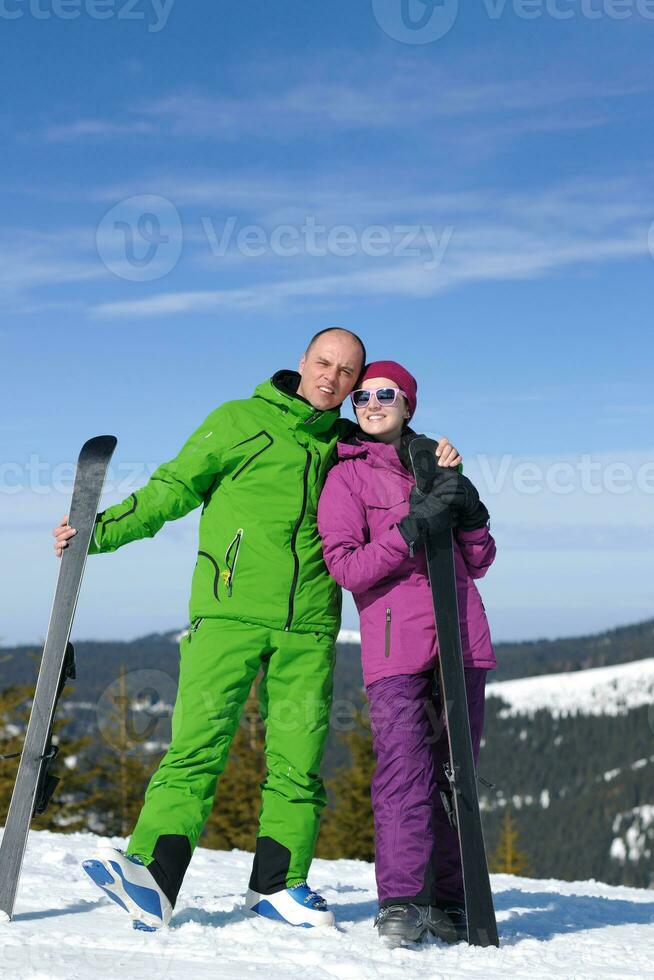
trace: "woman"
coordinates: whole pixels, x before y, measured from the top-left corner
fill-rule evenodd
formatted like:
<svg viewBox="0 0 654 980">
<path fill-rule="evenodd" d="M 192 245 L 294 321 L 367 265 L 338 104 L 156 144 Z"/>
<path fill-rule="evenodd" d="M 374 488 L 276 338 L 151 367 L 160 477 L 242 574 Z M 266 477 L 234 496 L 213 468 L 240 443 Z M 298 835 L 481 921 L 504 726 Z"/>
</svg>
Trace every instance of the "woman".
<svg viewBox="0 0 654 980">
<path fill-rule="evenodd" d="M 326 565 L 337 582 L 353 593 L 360 615 L 363 674 L 370 711 L 376 767 L 371 787 L 375 827 L 375 864 L 380 910 L 376 922 L 380 936 L 392 944 L 421 941 L 429 932 L 452 943 L 467 935 L 462 875 L 456 831 L 450 826 L 440 793 L 449 790 L 444 767 L 449 758 L 435 678 L 438 652 L 432 603 L 423 545 L 426 532 L 453 525 L 456 581 L 473 751 L 476 763 L 482 734 L 486 675 L 496 664 L 484 608 L 474 580 L 483 577 L 495 558 L 495 544 L 488 530 L 488 513 L 472 483 L 455 468 L 461 458 L 451 449 L 438 462 L 452 467 L 424 498 L 411 493 L 415 485 L 408 462 L 408 444 L 415 435 L 407 426 L 416 409 L 417 382 L 405 368 L 390 360 L 368 364 L 352 396 L 359 428 L 353 437 L 338 444 L 339 462 L 330 472 L 319 501 L 318 522 Z"/>
</svg>

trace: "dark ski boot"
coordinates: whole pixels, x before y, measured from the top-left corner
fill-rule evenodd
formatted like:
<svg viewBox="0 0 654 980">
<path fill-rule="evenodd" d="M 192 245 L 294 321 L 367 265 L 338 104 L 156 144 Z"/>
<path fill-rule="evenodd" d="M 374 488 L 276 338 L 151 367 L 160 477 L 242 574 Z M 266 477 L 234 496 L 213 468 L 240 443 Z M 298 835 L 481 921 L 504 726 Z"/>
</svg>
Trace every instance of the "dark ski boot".
<svg viewBox="0 0 654 980">
<path fill-rule="evenodd" d="M 466 912 L 464 903 L 453 900 L 443 900 L 437 902 L 432 908 L 445 914 L 453 925 L 456 932 L 456 942 L 467 941 L 468 937 Z"/>
<path fill-rule="evenodd" d="M 422 942 L 427 934 L 431 934 L 449 943 L 457 942 L 456 930 L 446 913 L 434 906 L 419 905 L 411 903 L 396 903 L 380 909 L 374 923 L 378 930 L 379 937 L 388 945 L 393 947 Z"/>
</svg>

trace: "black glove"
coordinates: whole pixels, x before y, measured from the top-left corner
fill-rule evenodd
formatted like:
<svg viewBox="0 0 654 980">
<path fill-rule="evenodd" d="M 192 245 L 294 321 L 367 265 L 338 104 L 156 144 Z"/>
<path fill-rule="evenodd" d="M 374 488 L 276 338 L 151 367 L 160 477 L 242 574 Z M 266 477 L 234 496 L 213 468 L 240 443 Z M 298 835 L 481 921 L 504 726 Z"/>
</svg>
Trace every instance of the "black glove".
<svg viewBox="0 0 654 980">
<path fill-rule="evenodd" d="M 447 501 L 440 499 L 434 495 L 433 491 L 426 495 L 421 493 L 414 487 L 410 494 L 410 513 L 398 523 L 398 528 L 409 547 L 412 556 L 416 547 L 424 544 L 427 534 L 436 534 L 444 529 L 452 527 L 452 517 Z"/>
<path fill-rule="evenodd" d="M 475 530 L 486 526 L 489 516 L 487 509 L 480 500 L 478 491 L 470 480 L 455 469 L 445 469 L 443 475 L 439 477 L 429 495 L 448 506 L 452 514 L 453 522 L 460 530 L 467 531 Z"/>
</svg>

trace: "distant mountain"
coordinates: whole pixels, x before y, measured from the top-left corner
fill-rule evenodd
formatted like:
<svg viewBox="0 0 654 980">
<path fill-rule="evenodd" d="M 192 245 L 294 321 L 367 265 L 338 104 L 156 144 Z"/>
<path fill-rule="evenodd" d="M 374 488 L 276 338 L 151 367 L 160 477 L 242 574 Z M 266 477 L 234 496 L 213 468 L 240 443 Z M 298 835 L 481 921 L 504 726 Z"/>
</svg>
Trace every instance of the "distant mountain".
<svg viewBox="0 0 654 980">
<path fill-rule="evenodd" d="M 503 813 L 512 807 L 521 847 L 530 858 L 532 875 L 573 880 L 594 878 L 611 883 L 654 887 L 654 620 L 585 637 L 495 645 L 499 666 L 489 679 L 485 734 L 479 765 L 480 775 L 496 784 L 492 790 L 479 784 L 489 851 L 498 839 Z M 179 630 L 163 634 L 151 634 L 132 641 L 74 641 L 79 675 L 61 708 L 69 718 L 71 734 L 96 733 L 105 691 L 118 680 L 122 664 L 133 675 L 137 690 L 146 689 L 150 712 L 162 718 L 151 752 L 163 746 L 170 713 L 161 708 L 173 700 L 177 682 Z M 363 698 L 359 645 L 354 631 L 341 635 L 336 666 L 334 711 L 325 762 L 326 775 L 349 760 L 340 734 L 359 721 Z M 14 684 L 35 682 L 40 651 L 37 646 L 0 647 L 0 688 Z"/>
<path fill-rule="evenodd" d="M 513 678 L 566 672 L 629 662 L 654 656 L 654 618 L 634 625 L 623 626 L 599 633 L 580 637 L 551 640 L 543 639 L 513 643 L 495 644 L 499 669 L 493 672 L 493 680 L 506 680 Z"/>
<path fill-rule="evenodd" d="M 654 656 L 654 619 L 582 637 L 494 644 L 499 667 L 492 674 L 493 682 L 553 673 L 561 673 L 630 662 Z M 76 700 L 88 701 L 97 700 L 105 688 L 117 677 L 122 663 L 128 670 L 141 669 L 162 670 L 176 679 L 179 653 L 178 643 L 183 630 L 155 633 L 129 641 L 73 640 L 78 664 L 78 678 L 76 686 Z M 38 645 L 22 645 L 15 647 L 0 647 L 0 688 L 13 684 L 35 682 L 41 650 Z M 359 656 L 359 634 L 352 630 L 343 630 L 339 636 L 336 678 L 336 697 L 361 690 L 363 684 Z"/>
<path fill-rule="evenodd" d="M 554 717 L 579 715 L 610 716 L 624 715 L 637 708 L 654 705 L 654 657 L 645 659 L 575 672 L 573 677 L 566 674 L 549 674 L 499 682 L 493 681 L 487 684 L 486 692 L 487 698 L 500 698 L 507 706 L 502 712 L 503 717 L 522 715 L 533 717 L 539 711 L 546 710 Z"/>
<path fill-rule="evenodd" d="M 496 840 L 506 807 L 512 808 L 521 847 L 528 853 L 533 875 L 560 873 L 570 881 L 590 877 L 616 884 L 630 884 L 654 888 L 654 657 L 619 665 L 489 684 L 487 691 L 485 735 L 479 761 L 479 774 L 495 783 L 493 791 L 479 786 L 485 826 L 489 840 Z"/>
</svg>

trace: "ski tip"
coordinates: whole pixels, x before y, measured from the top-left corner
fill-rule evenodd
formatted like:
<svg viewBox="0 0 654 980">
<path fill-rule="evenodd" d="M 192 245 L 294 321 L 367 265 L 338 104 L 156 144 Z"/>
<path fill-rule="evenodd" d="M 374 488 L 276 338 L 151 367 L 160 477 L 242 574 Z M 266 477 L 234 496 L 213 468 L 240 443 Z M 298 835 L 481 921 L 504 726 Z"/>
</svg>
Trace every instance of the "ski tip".
<svg viewBox="0 0 654 980">
<path fill-rule="evenodd" d="M 79 453 L 78 464 L 82 463 L 87 464 L 97 463 L 107 465 L 117 445 L 117 438 L 112 435 L 100 435 L 87 440 L 83 445 Z"/>
<path fill-rule="evenodd" d="M 81 452 L 96 450 L 94 451 L 100 450 L 103 452 L 113 452 L 117 443 L 117 438 L 112 435 L 101 435 L 99 436 L 93 437 L 85 442 L 82 448 Z"/>
</svg>

